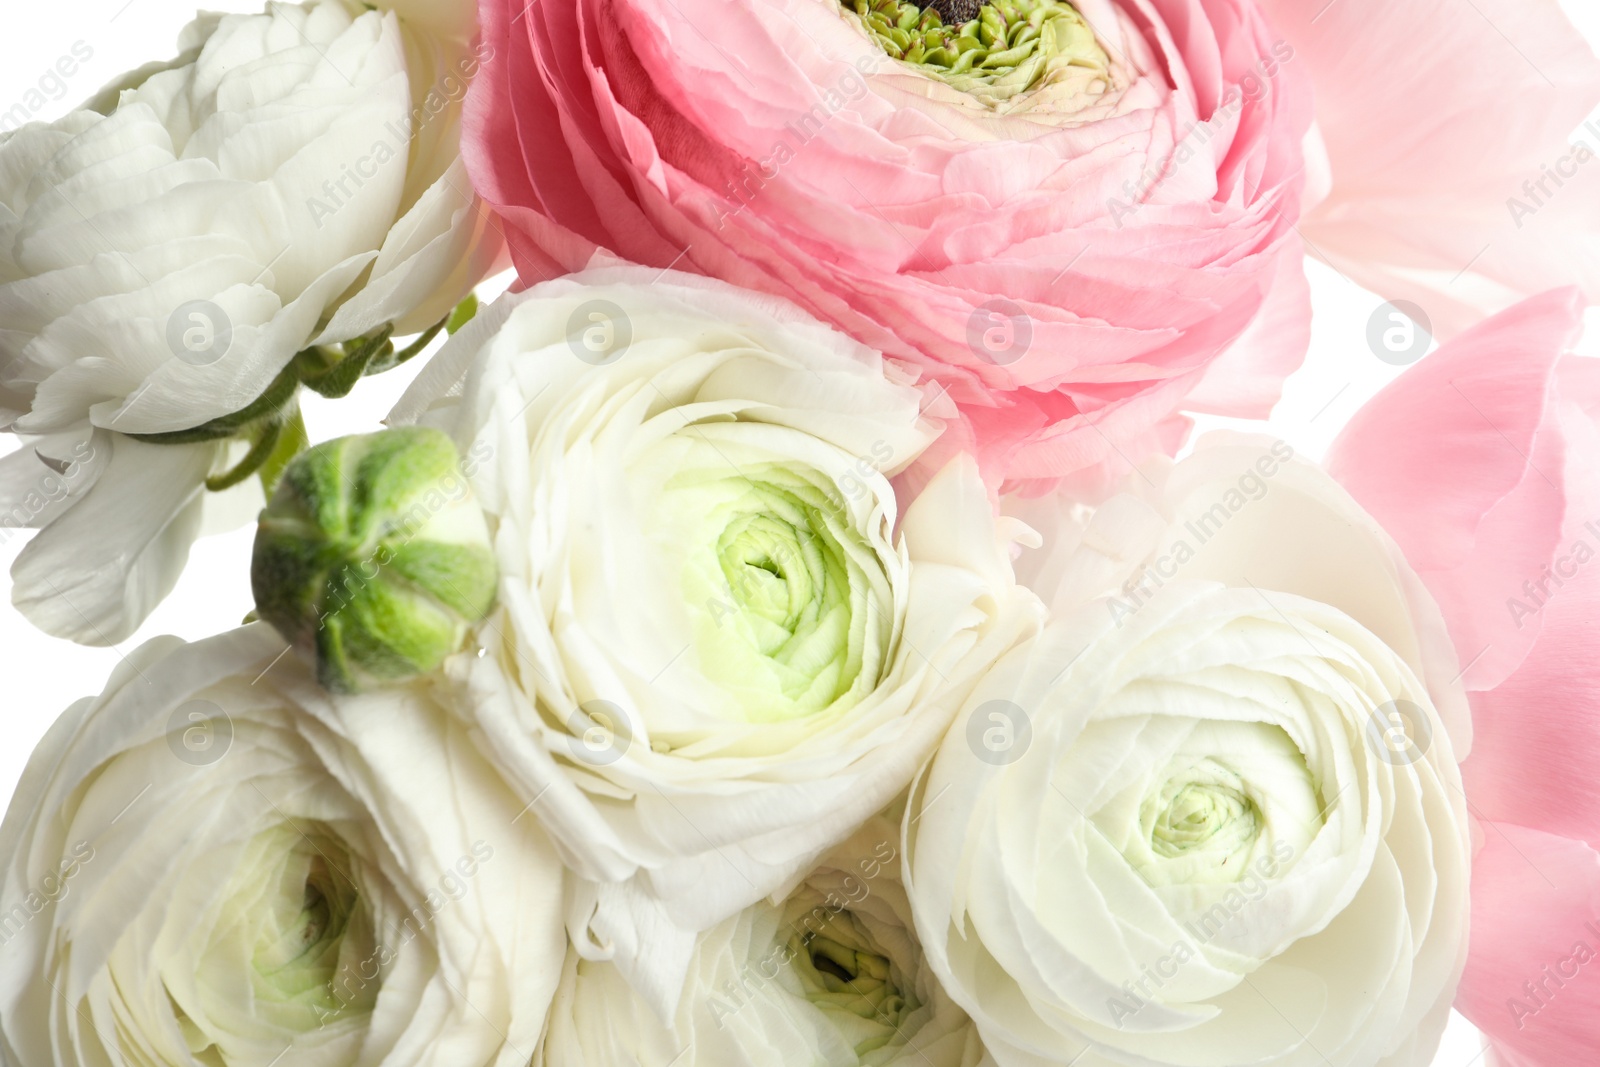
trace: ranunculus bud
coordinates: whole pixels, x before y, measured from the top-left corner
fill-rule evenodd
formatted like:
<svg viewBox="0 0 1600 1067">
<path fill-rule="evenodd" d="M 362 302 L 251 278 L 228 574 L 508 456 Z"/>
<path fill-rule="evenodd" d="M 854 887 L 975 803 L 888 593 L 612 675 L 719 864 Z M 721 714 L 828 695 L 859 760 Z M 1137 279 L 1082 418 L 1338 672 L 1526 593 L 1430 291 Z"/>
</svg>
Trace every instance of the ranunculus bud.
<svg viewBox="0 0 1600 1067">
<path fill-rule="evenodd" d="M 252 585 L 258 613 L 304 653 L 315 657 L 319 682 L 331 691 L 346 692 L 431 671 L 463 644 L 469 628 L 485 616 L 495 601 L 497 570 L 484 521 L 450 437 L 437 430 L 411 427 L 336 439 L 305 452 L 290 464 L 259 523 L 252 562 Z"/>
</svg>

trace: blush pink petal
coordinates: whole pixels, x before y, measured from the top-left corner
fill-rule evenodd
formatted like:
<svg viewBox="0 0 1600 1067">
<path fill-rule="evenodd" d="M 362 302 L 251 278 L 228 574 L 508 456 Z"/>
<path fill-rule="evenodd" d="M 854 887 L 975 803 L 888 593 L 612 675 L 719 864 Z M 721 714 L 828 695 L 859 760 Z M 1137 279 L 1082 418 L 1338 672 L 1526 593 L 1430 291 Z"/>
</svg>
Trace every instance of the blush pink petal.
<svg viewBox="0 0 1600 1067">
<path fill-rule="evenodd" d="M 1507 680 L 1476 698 L 1475 724 L 1481 741 L 1462 769 L 1473 803 L 1487 816 L 1538 828 L 1600 846 L 1600 685 L 1600 657 L 1595 644 L 1600 631 L 1600 407 L 1600 361 L 1568 355 L 1560 364 L 1550 422 L 1559 429 L 1565 455 L 1551 457 L 1547 471 L 1565 486 L 1566 506 L 1559 538 L 1549 558 L 1504 594 L 1501 634 L 1517 632 L 1508 607 L 1515 602 L 1521 631 L 1539 634 L 1526 658 Z"/>
<path fill-rule="evenodd" d="M 1581 300 L 1573 291 L 1557 291 L 1522 303 L 1453 340 L 1396 379 L 1354 416 L 1330 451 L 1327 467 L 1394 538 L 1439 602 L 1464 665 L 1469 689 L 1488 690 L 1501 683 L 1525 658 L 1542 629 L 1536 619 L 1510 627 L 1506 601 L 1549 560 L 1562 535 L 1565 498 L 1560 479 L 1565 447 L 1546 422 L 1555 370 L 1581 328 Z"/>
<path fill-rule="evenodd" d="M 1577 161 L 1568 140 L 1600 100 L 1600 62 L 1554 0 L 1496 4 L 1446 0 L 1261 0 L 1271 20 L 1287 36 L 1315 83 L 1317 120 L 1331 164 L 1332 192 L 1302 223 L 1311 247 L 1352 279 L 1389 299 L 1408 298 L 1423 307 L 1439 336 L 1446 337 L 1530 294 L 1578 283 L 1592 300 L 1600 297 L 1600 158 Z M 1578 133 L 1591 152 L 1600 151 L 1600 126 Z"/>
<path fill-rule="evenodd" d="M 1281 396 L 1283 382 L 1297 367 L 1310 342 L 1312 314 L 1310 288 L 1300 250 L 1291 246 L 1280 253 L 1277 271 L 1266 304 L 1238 340 L 1211 365 L 1187 398 L 1186 410 L 1240 418 L 1265 418 Z"/>
<path fill-rule="evenodd" d="M 1593 647 L 1600 622 L 1600 362 L 1568 354 L 1581 321 L 1582 303 L 1572 291 L 1558 291 L 1524 302 L 1459 336 L 1397 379 L 1355 418 L 1335 446 L 1330 465 L 1354 496 L 1390 530 L 1441 604 L 1463 657 L 1473 706 L 1474 748 L 1462 767 L 1469 808 L 1481 821 L 1483 846 L 1473 862 L 1471 951 L 1455 1005 L 1490 1038 L 1500 1067 L 1555 1067 L 1600 1062 L 1600 787 L 1600 660 Z"/>
<path fill-rule="evenodd" d="M 1482 827 L 1484 842 L 1473 863 L 1471 932 L 1468 959 L 1455 1006 L 1489 1037 L 1502 1067 L 1575 1067 L 1600 1062 L 1600 903 L 1600 855 L 1584 843 L 1511 824 L 1490 823 Z"/>
</svg>

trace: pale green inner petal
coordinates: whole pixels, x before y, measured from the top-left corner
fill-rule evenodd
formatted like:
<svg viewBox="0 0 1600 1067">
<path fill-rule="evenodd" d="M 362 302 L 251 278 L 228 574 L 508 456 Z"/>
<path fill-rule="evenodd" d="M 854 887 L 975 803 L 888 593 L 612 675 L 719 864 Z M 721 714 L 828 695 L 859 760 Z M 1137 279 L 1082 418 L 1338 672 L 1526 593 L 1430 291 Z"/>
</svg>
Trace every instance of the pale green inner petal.
<svg viewBox="0 0 1600 1067">
<path fill-rule="evenodd" d="M 331 998 L 344 939 L 359 901 L 355 887 L 331 871 L 328 862 L 319 852 L 304 856 L 304 862 L 286 863 L 281 891 L 268 905 L 258 931 L 253 959 L 258 995 L 290 1001 L 319 1002 L 332 1009 L 336 1004 Z M 295 884 L 300 883 L 300 900 L 294 900 Z"/>
<path fill-rule="evenodd" d="M 1083 78 L 1103 92 L 1111 84 L 1110 61 L 1091 28 L 1074 6 L 1060 0 L 998 0 L 978 6 L 970 0 L 946 0 L 923 8 L 907 0 L 841 0 L 845 9 L 854 13 L 887 55 L 992 104 L 1066 77 Z M 959 20 L 949 25 L 941 15 L 941 10 Z"/>
<path fill-rule="evenodd" d="M 1236 878 L 1239 867 L 1227 871 L 1229 860 L 1236 860 L 1254 846 L 1261 829 L 1260 812 L 1239 775 L 1226 765 L 1208 758 L 1182 768 L 1145 799 L 1140 811 L 1152 852 L 1166 859 L 1206 851 L 1217 858 L 1217 877 Z"/>
<path fill-rule="evenodd" d="M 747 477 L 688 475 L 675 480 L 664 496 L 664 512 L 675 534 L 688 540 L 682 590 L 693 619 L 698 665 L 707 678 L 730 695 L 746 722 L 783 722 L 828 709 L 845 710 L 875 689 L 885 667 L 892 630 L 892 595 L 881 560 L 831 486 L 819 485 L 798 472 L 775 466 L 746 467 Z"/>
<path fill-rule="evenodd" d="M 285 1044 L 299 1035 L 330 1036 L 335 1024 L 349 1025 L 372 1011 L 383 980 L 378 967 L 378 944 L 370 905 L 352 879 L 355 865 L 347 846 L 325 825 L 310 822 L 278 825 L 256 835 L 242 849 L 204 949 L 196 963 L 195 985 L 201 999 L 199 1012 L 182 1020 L 195 1053 L 214 1046 L 224 1060 L 258 1050 L 261 1042 Z"/>
<path fill-rule="evenodd" d="M 863 923 L 851 911 L 839 911 L 794 932 L 789 943 L 793 970 L 808 1001 L 823 1012 L 860 1057 L 892 1042 L 906 1017 L 920 1006 L 913 989 Z"/>
<path fill-rule="evenodd" d="M 1131 865 L 1153 886 L 1229 884 L 1248 878 L 1260 859 L 1277 848 L 1280 861 L 1269 865 L 1274 870 L 1302 853 L 1321 827 L 1317 785 L 1302 753 L 1280 727 L 1260 722 L 1199 722 L 1162 768 L 1146 779 L 1137 810 L 1137 830 L 1115 835 Z"/>
</svg>

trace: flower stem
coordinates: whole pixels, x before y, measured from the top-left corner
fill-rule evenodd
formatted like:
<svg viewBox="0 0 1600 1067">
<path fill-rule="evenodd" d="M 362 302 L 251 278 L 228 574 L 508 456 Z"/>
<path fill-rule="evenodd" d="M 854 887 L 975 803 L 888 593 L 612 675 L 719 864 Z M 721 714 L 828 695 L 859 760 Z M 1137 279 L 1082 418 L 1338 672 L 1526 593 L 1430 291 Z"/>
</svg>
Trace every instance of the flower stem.
<svg viewBox="0 0 1600 1067">
<path fill-rule="evenodd" d="M 266 420 L 259 424 L 254 443 L 247 454 L 236 466 L 221 474 L 208 477 L 205 481 L 206 489 L 217 492 L 233 487 L 261 469 L 275 451 L 282 431 L 282 423 L 276 420 Z"/>
</svg>

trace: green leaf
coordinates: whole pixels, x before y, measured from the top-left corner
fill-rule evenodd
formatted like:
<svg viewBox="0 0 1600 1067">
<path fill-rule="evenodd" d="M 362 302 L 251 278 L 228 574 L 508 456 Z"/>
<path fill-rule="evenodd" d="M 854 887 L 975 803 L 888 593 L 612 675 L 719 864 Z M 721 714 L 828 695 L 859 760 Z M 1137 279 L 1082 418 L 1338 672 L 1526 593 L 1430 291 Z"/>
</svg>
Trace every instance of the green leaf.
<svg viewBox="0 0 1600 1067">
<path fill-rule="evenodd" d="M 343 356 L 330 366 L 326 366 L 324 354 L 316 348 L 307 349 L 296 356 L 293 366 L 303 384 L 324 397 L 335 399 L 347 396 L 361 376 L 373 372 L 370 365 L 376 360 L 383 360 L 394 350 L 389 338 L 393 326 L 387 326 L 360 338 L 342 343 Z"/>
</svg>

